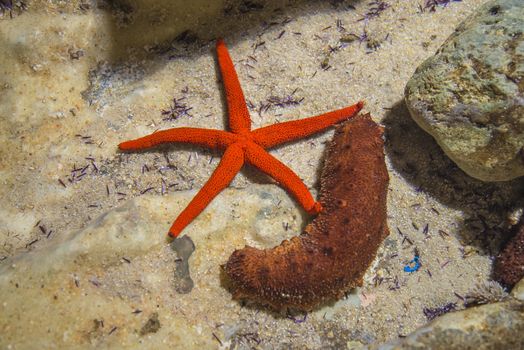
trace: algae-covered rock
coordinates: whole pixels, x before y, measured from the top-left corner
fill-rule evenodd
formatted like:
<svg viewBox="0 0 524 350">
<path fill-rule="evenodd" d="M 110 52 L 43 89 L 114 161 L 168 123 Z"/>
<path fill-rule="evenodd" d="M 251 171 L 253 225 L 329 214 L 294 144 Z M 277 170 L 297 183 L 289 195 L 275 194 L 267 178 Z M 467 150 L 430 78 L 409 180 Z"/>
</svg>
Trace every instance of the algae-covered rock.
<svg viewBox="0 0 524 350">
<path fill-rule="evenodd" d="M 511 292 L 511 296 L 522 301 L 524 301 L 524 279 L 521 279 L 513 288 Z"/>
<path fill-rule="evenodd" d="M 425 130 L 432 135 L 451 159 L 463 170 L 471 176 L 486 181 L 503 181 L 524 175 L 524 2 L 520 0 L 494 0 L 483 5 L 471 16 L 462 23 L 435 54 L 418 67 L 405 89 L 405 99 L 413 119 Z"/>
<path fill-rule="evenodd" d="M 522 349 L 524 345 L 524 302 L 515 300 L 510 300 L 501 302 L 474 307 L 462 311 L 449 313 L 436 319 L 426 326 L 420 328 L 403 339 L 375 347 L 371 349 L 390 350 L 397 350 L 431 349 L 435 350 L 466 349 Z"/>
</svg>

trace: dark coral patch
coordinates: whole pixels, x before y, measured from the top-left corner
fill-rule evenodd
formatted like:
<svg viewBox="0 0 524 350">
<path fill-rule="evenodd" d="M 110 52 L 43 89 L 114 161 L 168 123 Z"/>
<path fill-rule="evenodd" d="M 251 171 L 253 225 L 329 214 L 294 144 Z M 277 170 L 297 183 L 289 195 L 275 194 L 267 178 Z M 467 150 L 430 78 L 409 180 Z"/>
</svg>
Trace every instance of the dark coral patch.
<svg viewBox="0 0 524 350">
<path fill-rule="evenodd" d="M 524 277 L 524 215 L 515 229 L 515 234 L 497 257 L 494 268 L 494 278 L 505 286 L 511 287 L 518 282 Z"/>
</svg>

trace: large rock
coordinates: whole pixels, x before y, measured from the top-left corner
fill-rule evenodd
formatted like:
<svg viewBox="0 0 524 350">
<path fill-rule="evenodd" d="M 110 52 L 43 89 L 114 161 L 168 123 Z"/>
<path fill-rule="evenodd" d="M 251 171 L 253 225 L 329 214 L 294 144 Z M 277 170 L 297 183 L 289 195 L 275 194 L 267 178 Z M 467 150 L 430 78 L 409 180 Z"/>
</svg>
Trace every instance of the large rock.
<svg viewBox="0 0 524 350">
<path fill-rule="evenodd" d="M 503 181 L 524 175 L 524 4 L 523 0 L 493 0 L 480 7 L 474 14 L 464 21 L 433 56 L 420 65 L 408 83 L 405 90 L 405 99 L 414 120 L 425 130 L 433 136 L 447 154 L 462 169 L 471 176 L 486 181 Z"/>
<path fill-rule="evenodd" d="M 438 318 L 426 326 L 419 328 L 405 338 L 378 346 L 372 346 L 371 349 L 382 350 L 404 350 L 427 349 L 439 350 L 466 349 L 524 349 L 524 302 L 511 299 L 506 301 L 474 307 L 462 311 L 449 313 Z"/>
<path fill-rule="evenodd" d="M 513 288 L 511 292 L 511 296 L 522 301 L 524 301 L 524 279 L 521 279 Z"/>
</svg>

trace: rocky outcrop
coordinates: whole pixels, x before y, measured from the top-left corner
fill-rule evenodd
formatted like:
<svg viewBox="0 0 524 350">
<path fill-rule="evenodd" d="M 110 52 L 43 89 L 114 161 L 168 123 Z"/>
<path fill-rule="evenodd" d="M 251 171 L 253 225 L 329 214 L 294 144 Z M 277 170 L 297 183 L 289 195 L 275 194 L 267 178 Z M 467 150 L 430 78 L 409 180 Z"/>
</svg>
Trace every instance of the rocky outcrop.
<svg viewBox="0 0 524 350">
<path fill-rule="evenodd" d="M 432 135 L 450 158 L 463 170 L 471 176 L 486 181 L 503 181 L 524 175 L 524 3 L 520 0 L 493 0 L 480 7 L 475 13 L 463 22 L 434 55 L 418 67 L 405 89 L 405 99 L 413 119 L 425 130 Z"/>
<path fill-rule="evenodd" d="M 418 329 L 403 339 L 371 348 L 379 350 L 398 350 L 431 349 L 435 350 L 466 349 L 518 349 L 524 347 L 524 339 L 522 335 L 524 331 L 524 302 L 516 300 L 509 300 L 496 303 L 474 307 L 458 312 L 448 313 L 436 319 L 427 325 Z"/>
</svg>

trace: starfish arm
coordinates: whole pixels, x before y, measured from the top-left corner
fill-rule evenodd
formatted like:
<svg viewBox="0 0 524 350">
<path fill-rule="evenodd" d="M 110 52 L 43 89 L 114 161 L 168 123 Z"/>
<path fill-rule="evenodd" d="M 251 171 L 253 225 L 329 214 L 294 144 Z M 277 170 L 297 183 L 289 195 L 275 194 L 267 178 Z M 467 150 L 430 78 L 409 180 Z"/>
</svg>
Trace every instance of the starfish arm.
<svg viewBox="0 0 524 350">
<path fill-rule="evenodd" d="M 305 137 L 321 131 L 337 123 L 354 116 L 361 110 L 364 104 L 361 100 L 357 103 L 348 107 L 312 117 L 298 120 L 280 123 L 257 129 L 252 132 L 253 138 L 255 142 L 264 148 L 270 148 L 280 144 Z"/>
<path fill-rule="evenodd" d="M 305 184 L 302 181 L 292 170 L 255 143 L 250 142 L 246 148 L 246 161 L 253 165 L 279 182 L 289 193 L 293 195 L 302 207 L 310 214 L 318 214 L 322 209 L 320 203 L 315 201 Z"/>
<path fill-rule="evenodd" d="M 225 152 L 219 164 L 209 179 L 187 206 L 176 219 L 169 230 L 169 236 L 176 238 L 184 228 L 202 212 L 205 208 L 222 190 L 228 186 L 243 165 L 244 161 L 243 147 L 239 144 L 232 144 Z"/>
<path fill-rule="evenodd" d="M 218 61 L 225 91 L 229 115 L 229 127 L 232 132 L 237 133 L 251 130 L 251 121 L 249 113 L 241 87 L 238 78 L 235 68 L 224 41 L 220 38 L 217 42 L 216 46 Z"/>
<path fill-rule="evenodd" d="M 182 127 L 180 128 L 176 128 L 158 131 L 146 136 L 132 140 L 123 142 L 118 145 L 120 150 L 137 150 L 149 148 L 165 143 L 190 143 L 213 149 L 224 149 L 233 143 L 236 139 L 235 135 L 229 132 L 218 130 L 214 130 L 195 128 Z"/>
</svg>

